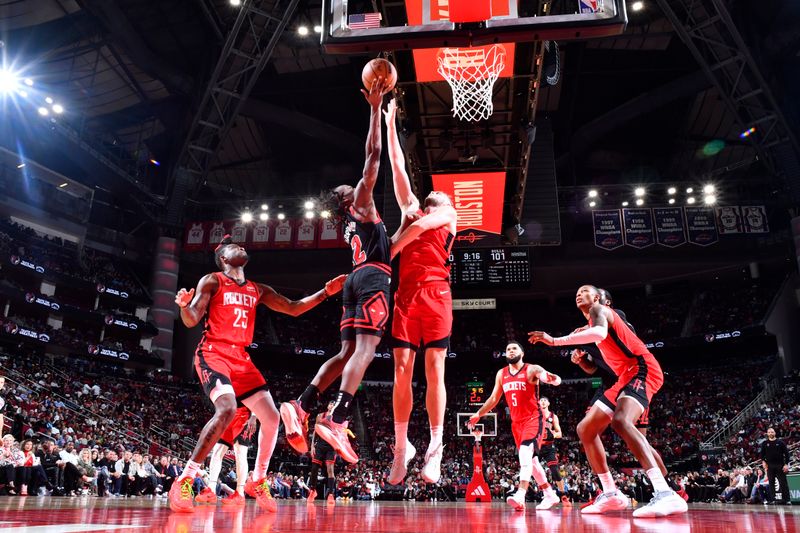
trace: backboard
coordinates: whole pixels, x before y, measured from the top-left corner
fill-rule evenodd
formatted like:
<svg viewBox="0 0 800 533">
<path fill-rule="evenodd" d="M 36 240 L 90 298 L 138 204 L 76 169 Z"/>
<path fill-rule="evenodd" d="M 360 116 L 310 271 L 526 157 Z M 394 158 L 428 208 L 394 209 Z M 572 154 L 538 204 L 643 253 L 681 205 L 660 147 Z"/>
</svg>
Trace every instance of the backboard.
<svg viewBox="0 0 800 533">
<path fill-rule="evenodd" d="M 370 2 L 357 3 L 352 0 L 323 0 L 321 42 L 326 53 L 363 53 L 367 52 L 450 47 L 464 47 L 545 40 L 570 40 L 617 35 L 624 31 L 627 19 L 624 0 L 483 0 L 491 3 L 491 19 L 475 22 L 454 22 L 450 20 L 451 3 L 462 2 L 476 2 L 480 0 L 376 0 L 379 13 L 369 13 L 362 7 Z"/>
<path fill-rule="evenodd" d="M 488 413 L 482 417 L 473 430 L 469 430 L 467 426 L 468 421 L 475 413 L 457 413 L 457 435 L 460 437 L 473 437 L 479 440 L 484 437 L 497 437 L 497 413 Z"/>
</svg>

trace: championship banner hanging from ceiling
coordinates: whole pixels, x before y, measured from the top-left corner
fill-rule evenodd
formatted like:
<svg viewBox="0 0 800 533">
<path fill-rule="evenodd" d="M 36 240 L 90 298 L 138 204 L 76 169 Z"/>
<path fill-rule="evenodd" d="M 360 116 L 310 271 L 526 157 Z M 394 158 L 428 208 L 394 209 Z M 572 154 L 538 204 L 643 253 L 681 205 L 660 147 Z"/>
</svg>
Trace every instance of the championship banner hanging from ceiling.
<svg viewBox="0 0 800 533">
<path fill-rule="evenodd" d="M 721 235 L 736 234 L 743 233 L 744 230 L 742 221 L 741 210 L 739 206 L 723 206 L 715 208 L 718 230 Z"/>
<path fill-rule="evenodd" d="M 769 227 L 765 206 L 761 205 L 762 206 L 742 206 L 742 216 L 744 224 L 744 229 L 746 233 L 769 233 Z"/>
<path fill-rule="evenodd" d="M 703 207 L 685 207 L 684 210 L 689 243 L 701 246 L 707 246 L 716 243 L 719 239 L 716 224 L 715 214 L 713 208 Z"/>
<path fill-rule="evenodd" d="M 491 236 L 499 236 L 502 231 L 503 204 L 506 176 L 506 172 L 489 172 L 485 173 L 432 174 L 433 190 L 441 191 L 449 195 L 452 200 L 457 213 L 457 230 L 456 243 L 464 241 L 470 244 L 477 243 Z"/>
<path fill-rule="evenodd" d="M 683 213 L 681 207 L 657 207 L 652 209 L 654 219 L 656 235 L 656 241 L 659 245 L 673 248 L 687 243 Z"/>
<path fill-rule="evenodd" d="M 621 217 L 619 210 L 596 210 L 592 212 L 594 240 L 597 247 L 607 250 L 613 250 L 623 246 L 623 234 Z"/>
<path fill-rule="evenodd" d="M 654 236 L 654 231 L 652 214 L 650 208 L 632 208 L 622 210 L 625 240 L 625 244 L 632 247 L 641 249 L 653 245 L 655 241 Z"/>
</svg>

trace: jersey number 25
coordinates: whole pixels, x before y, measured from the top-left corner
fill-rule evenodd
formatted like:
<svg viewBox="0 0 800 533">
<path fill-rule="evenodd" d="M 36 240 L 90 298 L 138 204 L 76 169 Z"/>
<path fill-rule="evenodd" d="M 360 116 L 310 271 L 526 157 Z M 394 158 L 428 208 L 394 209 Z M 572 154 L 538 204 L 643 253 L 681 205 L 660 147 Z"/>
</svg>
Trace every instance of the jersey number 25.
<svg viewBox="0 0 800 533">
<path fill-rule="evenodd" d="M 235 308 L 234 311 L 235 317 L 236 317 L 233 323 L 233 327 L 239 327 L 243 329 L 247 329 L 248 325 L 248 311 L 243 309 Z"/>
</svg>

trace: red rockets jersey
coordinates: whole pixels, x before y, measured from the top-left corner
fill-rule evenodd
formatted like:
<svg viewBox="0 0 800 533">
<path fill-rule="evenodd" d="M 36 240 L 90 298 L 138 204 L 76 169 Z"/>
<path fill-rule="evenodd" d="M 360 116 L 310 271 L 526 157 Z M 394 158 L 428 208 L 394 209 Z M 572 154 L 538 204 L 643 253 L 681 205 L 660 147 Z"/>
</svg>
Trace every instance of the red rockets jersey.
<svg viewBox="0 0 800 533">
<path fill-rule="evenodd" d="M 404 247 L 400 254 L 399 279 L 399 290 L 414 289 L 422 282 L 448 280 L 450 275 L 450 253 L 455 236 L 449 230 L 448 225 L 425 231 L 417 238 Z"/>
<path fill-rule="evenodd" d="M 532 384 L 527 381 L 527 367 L 529 366 L 526 362 L 516 374 L 511 374 L 511 366 L 506 366 L 502 372 L 502 386 L 506 402 L 509 408 L 512 422 L 517 422 L 522 421 L 540 416 L 538 383 Z"/>
<path fill-rule="evenodd" d="M 607 337 L 597 344 L 604 360 L 614 373 L 619 376 L 628 371 L 635 365 L 645 364 L 661 368 L 654 356 L 649 351 L 643 342 L 636 335 L 627 324 L 613 309 L 608 309 L 614 314 L 614 324 L 609 324 Z"/>
<path fill-rule="evenodd" d="M 252 343 L 256 313 L 259 297 L 259 292 L 255 283 L 249 280 L 240 285 L 220 272 L 215 272 L 219 285 L 218 289 L 209 302 L 206 314 L 204 334 L 201 344 L 212 343 L 218 343 L 245 348 Z"/>
</svg>

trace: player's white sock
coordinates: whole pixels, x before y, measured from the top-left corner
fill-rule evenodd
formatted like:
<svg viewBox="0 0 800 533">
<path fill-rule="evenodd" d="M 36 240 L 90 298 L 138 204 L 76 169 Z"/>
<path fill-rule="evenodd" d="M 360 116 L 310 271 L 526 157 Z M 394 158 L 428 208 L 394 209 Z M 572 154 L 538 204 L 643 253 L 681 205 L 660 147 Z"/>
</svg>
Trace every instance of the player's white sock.
<svg viewBox="0 0 800 533">
<path fill-rule="evenodd" d="M 541 465 L 538 456 L 533 458 L 532 463 L 532 469 L 533 477 L 540 489 L 546 494 L 550 494 L 553 490 L 547 481 L 545 469 Z"/>
<path fill-rule="evenodd" d="M 443 428 L 442 424 L 437 426 L 431 426 L 430 429 L 431 441 L 430 439 L 429 449 L 432 450 L 436 449 L 438 446 L 442 444 L 443 436 Z"/>
<path fill-rule="evenodd" d="M 276 444 L 279 425 L 280 420 L 280 416 L 269 392 L 252 396 L 244 400 L 244 404 L 255 414 L 261 425 L 258 437 L 258 450 L 253 475 L 253 481 L 259 481 L 265 477 L 269 467 L 269 463 Z"/>
<path fill-rule="evenodd" d="M 201 464 L 198 463 L 191 460 L 188 460 L 180 478 L 187 477 L 194 479 L 197 475 L 201 468 Z"/>
<path fill-rule="evenodd" d="M 657 466 L 646 471 L 646 474 L 650 480 L 653 486 L 655 492 L 669 491 L 671 490 L 659 468 Z"/>
<path fill-rule="evenodd" d="M 224 455 L 228 449 L 226 445 L 217 442 L 212 450 L 209 468 L 209 486 L 212 491 L 216 493 L 217 484 L 222 465 Z"/>
<path fill-rule="evenodd" d="M 234 442 L 234 449 L 236 465 L 237 485 L 237 492 L 239 492 L 241 496 L 244 496 L 244 488 L 245 482 L 249 468 L 248 460 L 247 456 L 248 452 L 248 447 Z"/>
<path fill-rule="evenodd" d="M 608 472 L 598 474 L 604 493 L 614 493 L 617 489 L 612 474 Z"/>
<path fill-rule="evenodd" d="M 395 434 L 395 450 L 403 450 L 406 448 L 408 427 L 408 421 L 404 422 L 394 422 Z"/>
</svg>

